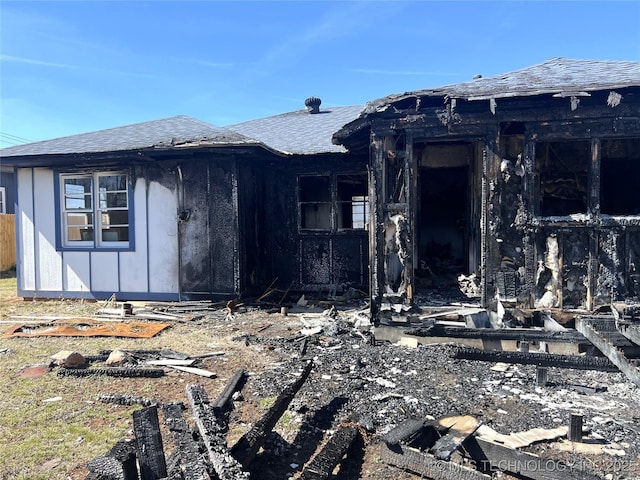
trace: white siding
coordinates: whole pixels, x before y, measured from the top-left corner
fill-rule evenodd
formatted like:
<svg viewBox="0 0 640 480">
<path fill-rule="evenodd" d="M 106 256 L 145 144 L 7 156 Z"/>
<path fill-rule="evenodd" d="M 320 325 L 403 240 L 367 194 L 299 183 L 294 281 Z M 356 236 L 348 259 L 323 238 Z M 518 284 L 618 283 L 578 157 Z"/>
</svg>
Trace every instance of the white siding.
<svg viewBox="0 0 640 480">
<path fill-rule="evenodd" d="M 53 171 L 49 169 L 34 169 L 34 187 L 35 227 L 38 234 L 37 255 L 38 261 L 37 280 L 38 290 L 49 291 L 62 291 L 62 263 L 61 254 L 56 251 L 56 219 L 55 210 L 54 177 Z"/>
<path fill-rule="evenodd" d="M 135 212 L 134 210 L 135 251 L 129 252 L 122 252 L 120 255 L 120 290 L 126 292 L 147 292 L 148 288 L 147 251 L 148 253 L 147 238 L 147 212 L 146 183 L 144 179 L 139 178 L 134 187 L 133 197 Z"/>
<path fill-rule="evenodd" d="M 177 200 L 176 193 L 154 181 L 149 184 L 148 199 L 148 239 L 149 283 L 151 292 L 178 292 L 178 261 Z"/>
<path fill-rule="evenodd" d="M 63 257 L 64 273 L 64 283 L 63 287 L 65 291 L 82 292 L 87 292 L 91 290 L 90 277 L 90 256 L 89 252 L 65 252 Z"/>
<path fill-rule="evenodd" d="M 118 276 L 118 252 L 99 252 L 93 251 L 91 254 L 91 287 L 92 291 L 99 292 L 117 293 L 119 291 Z"/>
<path fill-rule="evenodd" d="M 18 288 L 25 290 L 35 290 L 36 286 L 34 229 L 33 210 L 32 169 L 19 169 L 17 173 L 17 197 L 18 209 L 16 213 L 18 217 L 18 237 L 17 241 L 19 258 L 17 259 L 20 275 Z"/>
</svg>

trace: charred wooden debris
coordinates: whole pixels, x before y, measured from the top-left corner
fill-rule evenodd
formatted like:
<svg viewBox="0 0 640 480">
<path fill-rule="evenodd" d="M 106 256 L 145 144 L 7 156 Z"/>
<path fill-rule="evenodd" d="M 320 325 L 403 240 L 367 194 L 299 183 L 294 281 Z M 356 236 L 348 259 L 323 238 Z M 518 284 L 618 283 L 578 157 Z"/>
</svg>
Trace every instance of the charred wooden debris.
<svg viewBox="0 0 640 480">
<path fill-rule="evenodd" d="M 496 471 L 511 474 L 523 479 L 547 480 L 559 478 L 588 480 L 600 478 L 583 466 L 575 466 L 555 460 L 547 459 L 515 449 L 536 442 L 554 439 L 567 435 L 567 427 L 551 430 L 540 429 L 513 435 L 526 440 L 512 446 L 499 434 L 489 427 L 481 426 L 481 422 L 471 416 L 443 417 L 437 420 L 410 419 L 394 428 L 382 437 L 382 459 L 388 463 L 434 480 L 489 480 Z M 583 424 L 579 423 L 580 432 Z"/>
<path fill-rule="evenodd" d="M 265 441 L 311 372 L 314 364 L 309 360 L 296 380 L 284 389 L 272 405 L 255 425 L 232 446 L 228 449 L 226 436 L 229 428 L 228 415 L 233 394 L 242 388 L 247 375 L 242 369 L 234 375 L 218 398 L 212 403 L 204 387 L 197 385 L 187 385 L 186 391 L 195 427 L 191 427 L 183 415 L 187 407 L 182 403 L 148 404 L 148 400 L 121 396 L 102 396 L 103 401 L 113 401 L 124 404 L 139 403 L 149 406 L 134 412 L 133 419 L 135 440 L 119 441 L 105 456 L 97 457 L 88 463 L 89 474 L 86 480 L 153 480 L 166 479 L 205 480 L 209 479 L 230 480 L 249 479 L 249 467 L 261 448 L 265 448 Z M 362 430 L 356 423 L 344 423 L 301 473 L 300 479 L 313 480 L 327 479 L 352 446 Z M 159 408 L 163 411 L 164 421 L 172 435 L 175 449 L 167 458 L 164 453 L 164 442 L 161 434 L 158 413 Z"/>
</svg>

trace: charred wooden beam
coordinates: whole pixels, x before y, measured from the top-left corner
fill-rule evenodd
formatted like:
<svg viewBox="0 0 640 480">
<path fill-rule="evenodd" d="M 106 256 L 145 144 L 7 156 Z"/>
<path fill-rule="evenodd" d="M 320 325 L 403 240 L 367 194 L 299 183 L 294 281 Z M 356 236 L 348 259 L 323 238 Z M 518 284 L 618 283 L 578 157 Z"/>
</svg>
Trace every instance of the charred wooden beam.
<svg viewBox="0 0 640 480">
<path fill-rule="evenodd" d="M 438 337 L 467 338 L 475 338 L 495 340 L 507 340 L 533 342 L 545 341 L 550 342 L 578 344 L 583 343 L 588 344 L 589 342 L 581 333 L 574 330 L 551 332 L 539 330 L 519 328 L 493 330 L 489 329 L 466 328 L 460 327 L 449 327 L 438 325 L 428 328 L 417 328 L 405 332 L 406 334 L 423 337 L 433 336 Z"/>
<path fill-rule="evenodd" d="M 411 418 L 401 423 L 380 437 L 388 446 L 396 445 L 401 443 L 410 444 L 422 437 L 425 431 L 425 427 L 434 425 L 435 422 L 419 418 Z M 428 442 L 431 444 L 434 442 Z"/>
<path fill-rule="evenodd" d="M 198 444 L 194 439 L 191 430 L 183 416 L 183 404 L 174 403 L 161 406 L 164 413 L 165 423 L 173 435 L 177 453 L 179 457 L 182 477 L 186 480 L 210 480 L 210 476 L 203 458 L 200 454 Z"/>
<path fill-rule="evenodd" d="M 243 470 L 239 462 L 234 459 L 226 446 L 226 440 L 224 435 L 225 427 L 217 416 L 214 408 L 210 404 L 208 396 L 201 386 L 193 385 L 187 386 L 187 394 L 192 410 L 192 414 L 203 442 L 207 451 L 208 457 L 219 480 L 234 480 L 249 479 L 249 474 Z"/>
<path fill-rule="evenodd" d="M 359 431 L 355 425 L 345 425 L 340 427 L 322 449 L 305 468 L 299 478 L 299 480 L 324 480 L 330 477 L 333 471 L 350 449 L 358 435 Z"/>
<path fill-rule="evenodd" d="M 234 393 L 242 388 L 247 377 L 247 372 L 243 370 L 240 370 L 234 374 L 234 375 L 229 381 L 224 390 L 220 394 L 214 403 L 213 406 L 214 409 L 223 409 L 230 401 Z"/>
<path fill-rule="evenodd" d="M 617 325 L 618 331 L 630 341 L 637 345 L 640 345 L 640 326 L 636 324 L 632 324 L 624 322 L 618 322 Z"/>
<path fill-rule="evenodd" d="M 469 437 L 463 446 L 473 458 L 476 466 L 486 472 L 499 471 L 505 471 L 516 475 L 520 478 L 535 480 L 556 480 L 560 478 L 568 480 L 596 480 L 600 478 L 588 471 L 575 468 L 562 462 L 546 458 L 542 458 L 532 454 L 500 445 L 500 444 L 475 437 Z"/>
<path fill-rule="evenodd" d="M 434 480 L 490 480 L 491 477 L 482 473 L 462 465 L 449 461 L 439 460 L 432 455 L 420 451 L 420 450 L 400 444 L 390 447 L 383 443 L 380 445 L 382 460 L 391 465 L 414 472 Z"/>
<path fill-rule="evenodd" d="M 87 468 L 90 473 L 85 480 L 138 480 L 138 472 L 136 458 L 136 445 L 134 441 L 120 440 L 114 446 L 107 455 L 93 459 L 87 463 Z"/>
<path fill-rule="evenodd" d="M 135 405 L 150 406 L 158 403 L 154 400 L 147 398 L 122 394 L 103 394 L 98 397 L 98 401 L 105 403 L 112 403 L 120 405 Z"/>
<path fill-rule="evenodd" d="M 617 348 L 612 338 L 607 338 L 606 332 L 611 332 L 611 326 L 615 329 L 613 319 L 609 324 L 602 322 L 592 321 L 579 317 L 576 321 L 576 329 L 582 333 L 615 365 L 623 372 L 628 379 L 638 386 L 640 386 L 640 371 L 634 364 L 630 362 L 621 349 Z M 618 333 L 619 336 L 626 339 L 623 335 Z"/>
<path fill-rule="evenodd" d="M 167 476 L 166 461 L 164 456 L 163 445 L 157 412 L 157 406 L 151 406 L 134 412 L 133 416 L 134 432 L 136 441 L 138 460 L 140 467 L 140 475 L 142 480 L 157 480 Z"/>
<path fill-rule="evenodd" d="M 552 367 L 616 372 L 618 369 L 610 360 L 604 357 L 567 355 L 540 353 L 496 351 L 487 351 L 471 348 L 458 348 L 454 354 L 454 358 L 461 359 L 518 364 L 528 364 L 546 367 Z"/>
<path fill-rule="evenodd" d="M 267 436 L 273 429 L 277 422 L 287 409 L 294 397 L 306 380 L 310 373 L 314 363 L 309 361 L 298 379 L 292 384 L 285 388 L 275 401 L 273 405 L 265 414 L 248 432 L 241 437 L 231 450 L 235 458 L 245 467 L 249 465 L 265 441 Z"/>
<path fill-rule="evenodd" d="M 131 377 L 135 378 L 139 377 L 152 378 L 157 378 L 164 375 L 164 370 L 160 369 L 146 368 L 122 367 L 110 367 L 112 368 L 92 369 L 80 369 L 60 368 L 57 373 L 58 376 L 86 377 L 91 376 Z"/>
</svg>

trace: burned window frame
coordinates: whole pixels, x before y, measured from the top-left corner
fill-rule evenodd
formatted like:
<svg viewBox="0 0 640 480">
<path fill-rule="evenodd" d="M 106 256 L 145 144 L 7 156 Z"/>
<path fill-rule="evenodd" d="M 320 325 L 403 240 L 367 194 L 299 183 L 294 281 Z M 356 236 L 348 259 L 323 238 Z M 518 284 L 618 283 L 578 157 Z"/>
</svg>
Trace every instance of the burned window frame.
<svg viewBox="0 0 640 480">
<path fill-rule="evenodd" d="M 130 172 L 118 170 L 82 171 L 57 171 L 55 186 L 57 202 L 55 206 L 56 212 L 56 244 L 57 250 L 72 251 L 129 251 L 134 250 L 134 211 L 133 192 Z M 83 179 L 89 182 L 91 189 L 88 194 L 83 189 L 82 197 L 89 196 L 89 204 L 84 199 L 85 205 L 81 208 L 67 208 L 67 201 L 69 196 L 65 190 L 65 182 L 70 179 L 78 180 Z M 86 224 L 92 234 L 90 238 L 78 240 L 70 240 L 68 236 L 68 217 L 69 213 L 84 213 L 92 216 L 92 222 Z M 126 223 L 121 222 L 111 225 L 118 228 L 126 228 L 127 240 L 107 240 L 101 235 L 96 235 L 96 232 L 102 232 L 106 223 L 103 217 L 111 212 L 126 212 Z M 100 186 L 101 179 L 115 176 L 124 177 L 124 188 L 113 190 L 102 190 Z M 107 195 L 125 196 L 125 206 L 117 205 L 108 206 Z"/>
<path fill-rule="evenodd" d="M 306 233 L 364 232 L 368 229 L 370 210 L 370 204 L 368 194 L 368 177 L 366 172 L 345 172 L 335 173 L 327 173 L 299 174 L 297 178 L 296 190 L 298 217 L 298 232 Z M 325 226 L 306 225 L 305 207 L 313 205 L 325 205 L 329 207 L 328 212 L 329 222 L 321 224 Z M 321 178 L 327 178 L 329 198 L 319 196 L 315 199 L 306 195 L 303 190 L 307 181 Z M 345 178 L 359 178 L 363 188 L 361 194 L 351 196 L 349 200 L 343 199 L 341 193 L 345 189 L 340 187 Z M 345 211 L 349 212 L 347 225 L 345 228 Z M 357 214 L 353 211 L 357 207 L 363 210 Z"/>
<path fill-rule="evenodd" d="M 592 149 L 591 142 L 584 138 L 577 138 L 568 140 L 549 138 L 535 142 L 534 161 L 534 168 L 536 183 L 535 188 L 537 193 L 536 208 L 537 215 L 543 218 L 562 217 L 568 217 L 578 215 L 587 215 L 592 209 L 590 202 L 590 192 L 593 175 L 592 162 Z M 552 149 L 561 145 L 567 146 L 572 144 L 577 149 L 581 148 L 585 149 L 584 158 L 579 161 L 587 168 L 579 172 L 573 171 L 562 160 L 558 160 L 562 165 L 557 170 L 561 173 L 567 175 L 573 175 L 576 185 L 564 185 L 566 198 L 558 200 L 558 204 L 551 208 L 545 205 L 545 198 L 553 199 L 554 195 L 545 195 L 544 190 L 546 183 L 557 182 L 559 190 L 563 188 L 561 176 L 554 180 L 549 180 L 544 177 L 550 175 L 551 171 L 545 174 L 542 168 L 542 151 L 545 147 L 559 158 L 558 154 Z M 582 201 L 580 208 L 574 209 L 558 207 L 562 205 L 567 205 Z M 580 192 L 580 180 L 584 182 L 582 194 Z M 577 198 L 580 194 L 583 198 Z"/>
</svg>

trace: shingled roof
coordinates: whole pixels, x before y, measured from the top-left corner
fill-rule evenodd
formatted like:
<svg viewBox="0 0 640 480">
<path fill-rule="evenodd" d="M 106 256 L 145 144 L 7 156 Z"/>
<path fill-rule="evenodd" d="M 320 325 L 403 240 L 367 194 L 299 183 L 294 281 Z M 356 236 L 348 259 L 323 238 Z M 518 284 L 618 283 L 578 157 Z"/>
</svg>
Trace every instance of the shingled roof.
<svg viewBox="0 0 640 480">
<path fill-rule="evenodd" d="M 362 116 L 384 110 L 394 103 L 410 97 L 437 97 L 462 99 L 471 101 L 512 97 L 523 97 L 547 94 L 559 94 L 570 95 L 575 93 L 640 86 L 640 62 L 630 61 L 614 61 L 580 60 L 558 57 L 530 67 L 499 75 L 441 87 L 392 95 L 367 103 Z"/>
<path fill-rule="evenodd" d="M 5 158 L 12 157 L 95 153 L 155 149 L 167 149 L 188 146 L 243 145 L 255 145 L 259 143 L 243 135 L 225 128 L 218 127 L 187 116 L 175 116 L 173 117 L 75 135 L 4 148 L 0 150 L 0 157 Z"/>
<path fill-rule="evenodd" d="M 273 150 L 286 154 L 303 154 L 342 153 L 346 152 L 344 147 L 332 144 L 332 135 L 346 124 L 356 119 L 362 110 L 363 106 L 344 106 L 322 109 L 317 113 L 312 114 L 305 110 L 300 110 L 264 118 L 249 121 L 226 127 L 232 130 L 257 140 Z"/>
</svg>

